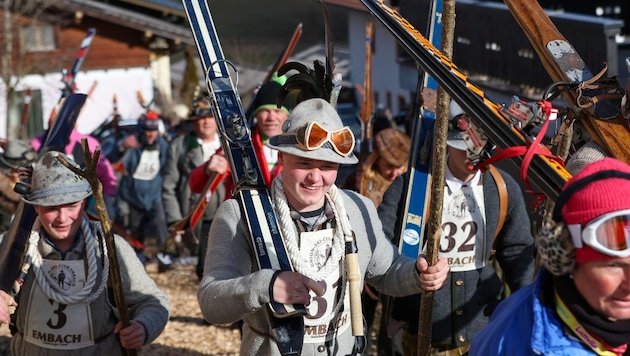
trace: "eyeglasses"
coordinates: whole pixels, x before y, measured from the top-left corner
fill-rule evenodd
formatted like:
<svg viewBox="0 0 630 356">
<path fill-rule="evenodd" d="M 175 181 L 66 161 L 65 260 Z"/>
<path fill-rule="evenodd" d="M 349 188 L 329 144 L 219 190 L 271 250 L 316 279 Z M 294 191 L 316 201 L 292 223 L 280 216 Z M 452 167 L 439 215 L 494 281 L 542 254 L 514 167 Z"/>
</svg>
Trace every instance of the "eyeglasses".
<svg viewBox="0 0 630 356">
<path fill-rule="evenodd" d="M 570 232 L 575 246 L 579 248 L 583 246 L 582 242 L 599 252 L 609 256 L 625 258 L 630 256 L 630 209 L 605 214 L 591 221 L 583 228 L 578 224 L 568 226 Z"/>
<path fill-rule="evenodd" d="M 328 131 L 316 122 L 312 121 L 311 122 L 298 128 L 295 134 L 298 144 L 308 151 L 317 149 L 323 146 L 325 143 L 330 142 L 333 150 L 342 156 L 346 157 L 353 153 L 355 143 L 355 139 L 351 129 L 347 126 L 343 127 L 342 129 L 331 132 Z"/>
</svg>

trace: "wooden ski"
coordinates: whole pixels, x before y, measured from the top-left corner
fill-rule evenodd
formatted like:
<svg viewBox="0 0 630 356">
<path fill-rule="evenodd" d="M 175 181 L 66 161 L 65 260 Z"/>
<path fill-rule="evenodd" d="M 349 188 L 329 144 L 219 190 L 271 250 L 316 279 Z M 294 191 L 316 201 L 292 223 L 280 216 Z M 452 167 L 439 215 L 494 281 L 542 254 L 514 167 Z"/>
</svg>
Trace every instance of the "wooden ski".
<svg viewBox="0 0 630 356">
<path fill-rule="evenodd" d="M 272 79 L 274 74 L 278 71 L 280 67 L 286 63 L 296 46 L 302 34 L 303 30 L 303 24 L 299 23 L 293 33 L 292 36 L 287 44 L 276 61 L 270 69 L 260 84 L 255 90 L 255 95 L 262 85 L 268 82 Z M 253 99 L 246 111 L 246 116 L 250 125 L 253 120 L 253 112 L 256 108 L 253 107 L 254 100 Z"/>
<path fill-rule="evenodd" d="M 465 75 L 421 34 L 403 17 L 384 0 L 360 0 L 370 11 L 394 36 L 418 64 L 437 80 L 443 89 L 461 106 L 463 110 L 471 115 L 471 123 L 478 127 L 500 151 L 512 147 L 520 147 L 526 150 L 532 148 L 531 161 L 527 167 L 527 180 L 534 191 L 542 193 L 551 199 L 556 200 L 564 184 L 572 176 L 566 170 L 561 162 L 557 160 L 541 145 L 533 145 L 529 134 L 521 129 L 520 120 L 508 107 L 492 102 L 479 87 L 469 81 Z M 520 168 L 525 157 L 515 156 L 508 160 Z M 548 117 L 538 117 L 539 120 L 546 121 Z M 537 111 L 536 115 L 543 114 Z"/>
<path fill-rule="evenodd" d="M 503 0 L 508 8 L 530 41 L 548 74 L 554 82 L 568 81 L 574 83 L 581 83 L 593 78 L 593 74 L 573 47 L 560 32 L 537 2 L 526 0 Z M 604 148 L 613 156 L 630 164 L 630 132 L 627 127 L 625 120 L 612 102 L 600 101 L 592 111 L 583 109 L 576 113 L 579 123 L 584 127 L 591 139 Z M 564 97 L 573 108 L 577 108 L 578 100 L 578 94 L 576 90 L 570 90 L 564 93 Z"/>
</svg>

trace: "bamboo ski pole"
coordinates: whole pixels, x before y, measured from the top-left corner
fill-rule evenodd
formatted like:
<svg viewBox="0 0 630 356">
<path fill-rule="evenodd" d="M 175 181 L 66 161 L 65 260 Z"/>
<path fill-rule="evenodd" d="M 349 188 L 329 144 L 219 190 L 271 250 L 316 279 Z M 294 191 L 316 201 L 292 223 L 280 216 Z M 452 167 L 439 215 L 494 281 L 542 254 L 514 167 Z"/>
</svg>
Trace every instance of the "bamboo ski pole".
<svg viewBox="0 0 630 356">
<path fill-rule="evenodd" d="M 441 226 L 446 160 L 446 145 L 448 126 L 448 112 L 450 97 L 440 85 L 438 88 L 435 123 L 432 167 L 431 196 L 430 206 L 433 208 L 429 217 L 425 257 L 429 265 L 433 265 L 437 263 L 439 256 L 439 244 L 442 231 Z M 431 349 L 432 314 L 435 291 L 422 291 L 421 296 L 418 331 L 418 344 L 417 355 L 428 356 Z M 442 17 L 441 50 L 444 56 L 450 59 L 452 58 L 455 21 L 455 0 L 442 0 Z"/>
<path fill-rule="evenodd" d="M 115 300 L 123 327 L 130 326 L 130 321 L 125 301 L 119 263 L 115 246 L 115 241 L 109 217 L 106 208 L 103 193 L 102 185 L 96 174 L 96 169 L 100 154 L 100 147 L 96 147 L 92 156 L 88 146 L 87 139 L 82 138 L 82 146 L 86 170 L 81 170 L 80 168 L 73 166 L 61 156 L 57 156 L 57 159 L 65 166 L 76 174 L 86 179 L 92 188 L 95 205 L 102 228 L 107 249 L 110 268 L 109 274 L 113 288 Z M 137 351 L 123 348 L 123 351 L 129 356 L 135 356 Z"/>
<path fill-rule="evenodd" d="M 27 88 L 24 94 L 23 104 L 21 114 L 19 132 L 17 138 L 22 140 L 27 130 L 27 126 L 30 106 L 32 98 L 31 93 L 32 95 L 32 88 Z"/>
<path fill-rule="evenodd" d="M 365 182 L 363 178 L 363 164 L 367 159 L 371 152 L 372 130 L 371 123 L 373 110 L 372 105 L 372 46 L 374 35 L 374 25 L 371 21 L 366 23 L 365 54 L 365 66 L 364 73 L 363 94 L 361 110 L 360 116 L 361 120 L 361 144 L 359 158 L 358 176 L 357 178 L 358 182 L 357 187 L 360 194 L 366 195 L 366 189 Z"/>
</svg>

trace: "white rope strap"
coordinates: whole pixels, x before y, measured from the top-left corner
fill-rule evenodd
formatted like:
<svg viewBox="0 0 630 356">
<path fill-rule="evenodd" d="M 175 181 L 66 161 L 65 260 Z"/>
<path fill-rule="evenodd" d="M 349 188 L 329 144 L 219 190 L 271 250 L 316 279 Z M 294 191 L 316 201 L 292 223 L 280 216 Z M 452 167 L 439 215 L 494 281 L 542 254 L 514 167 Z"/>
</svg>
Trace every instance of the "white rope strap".
<svg viewBox="0 0 630 356">
<path fill-rule="evenodd" d="M 330 201 L 334 204 L 331 204 L 333 210 L 337 219 L 338 223 L 341 227 L 346 241 L 352 241 L 353 237 L 352 229 L 351 229 L 347 213 L 344 205 L 341 199 L 340 192 L 336 185 L 332 185 L 328 194 Z"/>
<path fill-rule="evenodd" d="M 321 322 L 328 324 L 335 317 L 340 317 L 339 311 L 343 305 L 343 301 L 347 287 L 347 273 L 345 263 L 345 242 L 343 237 L 345 229 L 344 226 L 349 229 L 349 222 L 339 194 L 336 186 L 332 185 L 331 188 L 332 195 L 328 194 L 326 198 L 333 210 L 338 226 L 334 230 L 331 253 L 320 270 L 315 270 L 307 266 L 300 256 L 298 237 L 299 233 L 291 217 L 290 210 L 286 196 L 282 188 L 282 172 L 275 180 L 274 178 L 272 190 L 275 206 L 289 257 L 296 271 L 317 281 L 323 280 L 326 277 L 339 265 L 342 282 L 341 284 L 340 299 L 336 301 L 334 309 L 329 313 L 327 318 L 321 319 Z M 344 214 L 340 215 L 341 210 Z"/>
<path fill-rule="evenodd" d="M 33 269 L 37 281 L 46 296 L 55 301 L 62 304 L 90 303 L 100 296 L 106 287 L 109 274 L 109 262 L 107 258 L 107 250 L 103 248 L 103 259 L 104 263 L 101 281 L 97 290 L 95 293 L 90 293 L 95 285 L 98 272 L 96 252 L 95 236 L 91 233 L 87 216 L 83 216 L 83 220 L 81 226 L 81 231 L 84 237 L 87 265 L 87 276 L 85 286 L 79 291 L 72 295 L 68 295 L 62 290 L 57 287 L 56 282 L 46 273 L 41 268 L 42 259 L 41 252 L 37 247 L 33 249 L 30 245 L 33 244 L 36 246 L 40 238 L 41 225 L 38 218 L 34 223 L 29 240 L 29 247 L 28 253 L 32 260 Z"/>
<path fill-rule="evenodd" d="M 299 232 L 291 217 L 290 210 L 286 196 L 282 188 L 282 173 L 273 181 L 273 190 L 275 197 L 275 207 L 278 213 L 278 220 L 280 224 L 289 257 L 296 271 L 317 281 L 323 280 L 337 267 L 336 264 L 343 259 L 345 248 L 341 229 L 334 229 L 331 253 L 319 270 L 310 267 L 300 256 L 299 241 Z"/>
</svg>

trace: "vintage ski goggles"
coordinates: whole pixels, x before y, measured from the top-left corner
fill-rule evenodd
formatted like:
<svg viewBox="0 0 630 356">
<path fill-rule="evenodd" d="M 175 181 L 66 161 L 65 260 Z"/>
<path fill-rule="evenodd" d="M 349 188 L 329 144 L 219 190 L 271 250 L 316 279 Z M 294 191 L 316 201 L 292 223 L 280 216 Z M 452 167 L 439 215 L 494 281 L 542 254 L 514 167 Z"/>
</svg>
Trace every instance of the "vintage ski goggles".
<svg viewBox="0 0 630 356">
<path fill-rule="evenodd" d="M 308 151 L 316 150 L 321 147 L 325 147 L 330 148 L 340 155 L 346 157 L 350 156 L 353 152 L 355 144 L 355 138 L 350 128 L 346 126 L 339 130 L 330 132 L 316 122 L 312 121 L 299 127 L 298 127 L 294 133 L 286 133 L 271 138 L 280 145 L 290 144 L 289 145 L 297 144 L 301 149 Z"/>
<path fill-rule="evenodd" d="M 297 141 L 301 148 L 309 151 L 318 149 L 328 142 L 330 142 L 333 150 L 342 156 L 347 157 L 352 153 L 355 145 L 354 135 L 348 126 L 346 126 L 339 130 L 331 132 L 328 131 L 316 122 L 313 121 L 298 128 L 295 133 Z"/>
<path fill-rule="evenodd" d="M 584 243 L 597 251 L 606 255 L 623 258 L 630 256 L 630 209 L 605 214 L 591 221 L 583 228 L 578 224 L 568 225 L 568 226 L 575 248 L 582 248 Z"/>
</svg>

